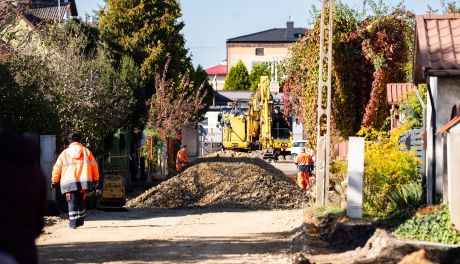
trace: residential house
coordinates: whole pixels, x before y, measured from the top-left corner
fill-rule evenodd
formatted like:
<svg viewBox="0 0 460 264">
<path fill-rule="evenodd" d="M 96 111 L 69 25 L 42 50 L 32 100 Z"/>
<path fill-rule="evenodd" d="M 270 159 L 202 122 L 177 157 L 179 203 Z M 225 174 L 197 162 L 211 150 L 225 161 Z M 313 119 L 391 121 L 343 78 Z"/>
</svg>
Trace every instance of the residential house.
<svg viewBox="0 0 460 264">
<path fill-rule="evenodd" d="M 40 42 L 34 32 L 40 25 L 53 21 L 57 23 L 65 21 L 78 16 L 77 8 L 74 0 L 59 0 L 60 2 L 53 0 L 41 0 L 37 1 L 33 1 L 30 6 L 24 7 L 24 10 L 17 17 L 17 19 L 12 19 L 11 22 L 5 23 L 0 23 L 0 39 L 13 47 L 17 50 L 33 52 L 42 49 Z"/>
<path fill-rule="evenodd" d="M 306 28 L 294 28 L 294 22 L 288 21 L 286 24 L 286 28 L 275 28 L 259 32 L 233 38 L 227 40 L 227 66 L 228 70 L 233 66 L 237 64 L 240 59 L 243 62 L 250 72 L 254 65 L 265 62 L 269 62 L 275 60 L 279 61 L 288 56 L 288 50 L 289 46 L 303 36 L 307 30 Z"/>
<path fill-rule="evenodd" d="M 427 186 L 427 197 L 428 203 L 433 203 L 436 194 L 442 195 L 443 202 L 449 205 L 452 221 L 459 230 L 460 228 L 460 176 L 460 150 L 458 146 L 460 139 L 457 114 L 460 101 L 460 14 L 450 14 L 446 15 L 434 15 L 416 16 L 416 35 L 414 65 L 414 83 L 426 83 L 428 87 L 428 96 L 426 122 L 427 134 L 426 164 Z"/>
<path fill-rule="evenodd" d="M 75 0 L 40 0 L 32 3 L 31 8 L 25 13 L 24 19 L 33 27 L 45 23 L 53 21 L 57 23 L 65 21 L 78 16 L 78 13 L 76 5 Z"/>
<path fill-rule="evenodd" d="M 405 118 L 400 116 L 399 107 L 403 100 L 408 97 L 408 93 L 417 89 L 416 85 L 412 83 L 387 83 L 387 102 L 391 107 L 391 129 L 398 127 L 398 124 L 401 118 Z"/>
<path fill-rule="evenodd" d="M 207 73 L 209 81 L 214 89 L 214 90 L 219 91 L 224 89 L 224 85 L 227 74 L 227 67 L 226 60 L 218 65 L 214 66 L 210 68 L 206 69 L 206 73 Z"/>
</svg>

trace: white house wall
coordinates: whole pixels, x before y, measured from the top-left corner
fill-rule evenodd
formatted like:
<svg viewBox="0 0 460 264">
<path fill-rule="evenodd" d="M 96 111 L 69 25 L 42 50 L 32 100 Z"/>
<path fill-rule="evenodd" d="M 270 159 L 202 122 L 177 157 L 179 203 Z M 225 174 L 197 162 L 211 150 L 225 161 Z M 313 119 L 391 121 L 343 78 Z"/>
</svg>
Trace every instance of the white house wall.
<svg viewBox="0 0 460 264">
<path fill-rule="evenodd" d="M 460 101 L 460 78 L 452 77 L 430 77 L 430 87 L 433 96 L 436 113 L 436 130 L 438 130 L 450 121 L 452 108 L 454 105 L 458 105 Z M 443 194 L 444 200 L 447 200 L 447 192 L 448 188 L 447 183 L 447 165 L 446 154 L 447 156 L 445 145 L 447 143 L 443 141 L 442 135 L 437 135 L 435 142 L 436 146 L 435 150 L 436 170 L 436 193 Z M 431 117 L 433 113 L 430 100 L 428 100 L 427 115 L 427 176 L 431 175 L 432 169 L 429 162 L 433 159 L 432 152 L 433 145 L 432 144 L 433 129 L 431 121 Z"/>
<path fill-rule="evenodd" d="M 226 77 L 226 75 L 212 75 L 207 78 L 209 78 L 209 82 L 212 86 L 214 90 L 219 91 L 224 90 L 224 86 Z"/>
<path fill-rule="evenodd" d="M 451 219 L 452 223 L 455 225 L 456 229 L 460 230 L 460 191 L 459 193 L 460 185 L 460 124 L 458 124 L 450 129 L 447 135 L 447 154 L 448 162 L 447 160 L 448 174 L 448 201 Z"/>
</svg>

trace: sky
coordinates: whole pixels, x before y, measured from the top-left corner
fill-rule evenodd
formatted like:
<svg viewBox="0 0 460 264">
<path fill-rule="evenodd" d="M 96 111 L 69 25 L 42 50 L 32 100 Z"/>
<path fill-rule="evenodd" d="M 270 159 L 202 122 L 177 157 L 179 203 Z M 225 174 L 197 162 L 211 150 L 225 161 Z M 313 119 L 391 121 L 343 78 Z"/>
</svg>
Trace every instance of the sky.
<svg viewBox="0 0 460 264">
<path fill-rule="evenodd" d="M 182 8 L 182 19 L 185 24 L 183 32 L 186 42 L 186 46 L 190 51 L 194 65 L 201 65 L 205 68 L 211 67 L 226 59 L 226 39 L 274 28 L 284 28 L 289 17 L 294 21 L 296 27 L 310 27 L 310 10 L 313 5 L 320 6 L 321 2 L 317 0 L 180 0 Z M 428 4 L 435 9 L 441 9 L 440 0 L 405 0 L 405 7 L 419 15 L 426 13 Z M 91 14 L 104 4 L 104 0 L 76 0 L 79 15 L 83 18 L 86 13 Z M 363 0 L 342 0 L 342 2 L 361 11 Z M 387 0 L 383 2 L 391 5 L 399 4 L 400 0 Z"/>
</svg>

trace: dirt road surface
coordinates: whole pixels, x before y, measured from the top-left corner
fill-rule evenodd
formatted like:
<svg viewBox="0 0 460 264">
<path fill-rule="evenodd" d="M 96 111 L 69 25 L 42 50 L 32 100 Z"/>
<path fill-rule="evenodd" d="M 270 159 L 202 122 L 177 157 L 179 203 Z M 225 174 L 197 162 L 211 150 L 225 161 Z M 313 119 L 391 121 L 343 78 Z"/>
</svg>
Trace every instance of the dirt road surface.
<svg viewBox="0 0 460 264">
<path fill-rule="evenodd" d="M 114 212 L 90 211 L 84 226 L 76 230 L 68 229 L 66 220 L 57 224 L 46 228 L 45 233 L 38 239 L 39 255 L 40 263 L 291 263 L 291 257 L 288 251 L 292 243 L 293 230 L 302 225 L 302 210 L 262 211 L 202 209 L 190 210 L 166 210 L 150 208 L 143 209 L 131 209 L 127 212 Z"/>
<path fill-rule="evenodd" d="M 294 178 L 296 177 L 297 171 L 296 165 L 295 165 L 293 161 L 279 161 L 277 162 L 273 162 L 269 163 L 271 164 L 276 168 L 280 170 L 289 177 Z"/>
</svg>

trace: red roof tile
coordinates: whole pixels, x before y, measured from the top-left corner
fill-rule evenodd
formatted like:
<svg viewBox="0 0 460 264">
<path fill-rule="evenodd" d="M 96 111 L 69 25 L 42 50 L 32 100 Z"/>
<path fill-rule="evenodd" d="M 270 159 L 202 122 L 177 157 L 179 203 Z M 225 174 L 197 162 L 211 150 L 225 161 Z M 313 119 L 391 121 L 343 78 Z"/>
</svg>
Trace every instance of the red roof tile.
<svg viewBox="0 0 460 264">
<path fill-rule="evenodd" d="M 210 76 L 211 75 L 227 75 L 227 65 L 225 65 L 219 64 L 221 65 L 217 65 L 210 68 L 206 69 L 206 73 Z"/>
<path fill-rule="evenodd" d="M 434 15 L 416 16 L 416 53 L 414 59 L 414 81 L 418 83 L 424 82 L 425 76 L 460 75 L 460 14 L 448 14 L 446 15 Z"/>
<path fill-rule="evenodd" d="M 411 91 L 415 90 L 416 88 L 415 84 L 411 83 L 391 83 L 387 84 L 387 101 L 389 105 L 397 105 L 401 103 L 403 99 L 407 98 L 407 94 Z"/>
</svg>

